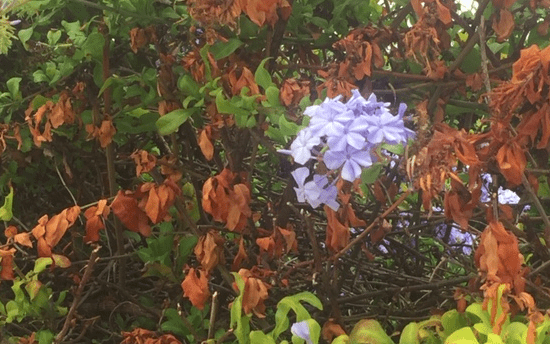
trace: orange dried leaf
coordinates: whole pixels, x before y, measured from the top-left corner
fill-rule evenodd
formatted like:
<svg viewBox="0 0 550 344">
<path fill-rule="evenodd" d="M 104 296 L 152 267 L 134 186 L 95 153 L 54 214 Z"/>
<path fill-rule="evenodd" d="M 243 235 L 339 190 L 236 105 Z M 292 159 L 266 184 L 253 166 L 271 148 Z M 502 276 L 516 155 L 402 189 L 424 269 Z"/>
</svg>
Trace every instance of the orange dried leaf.
<svg viewBox="0 0 550 344">
<path fill-rule="evenodd" d="M 322 336 L 328 343 L 332 342 L 333 338 L 337 337 L 346 333 L 342 327 L 331 318 L 323 324 L 322 331 Z"/>
<path fill-rule="evenodd" d="M 138 207 L 138 203 L 136 199 L 125 195 L 121 189 L 115 199 L 111 204 L 111 208 L 113 212 L 128 229 L 132 231 L 137 232 L 147 237 L 151 235 L 151 228 L 148 222 L 148 218 L 146 213 Z"/>
<path fill-rule="evenodd" d="M 238 252 L 233 261 L 231 269 L 235 271 L 240 267 L 243 261 L 248 261 L 248 259 L 249 259 L 244 246 L 244 240 L 241 236 L 241 238 L 239 242 L 239 247 Z"/>
<path fill-rule="evenodd" d="M 268 297 L 268 291 L 269 285 L 254 276 L 250 270 L 244 269 L 240 269 L 238 273 L 243 278 L 245 285 L 242 301 L 242 305 L 244 312 L 248 315 L 252 313 L 260 318 L 265 318 L 265 308 L 264 302 Z"/>
<path fill-rule="evenodd" d="M 13 280 L 14 278 L 13 265 L 13 256 L 16 250 L 12 248 L 7 250 L 0 249 L 0 256 L 1 260 L 0 265 L 2 269 L 1 268 L 0 275 L 0 279 L 5 280 Z"/>
<path fill-rule="evenodd" d="M 140 176 L 143 173 L 149 172 L 155 168 L 156 164 L 156 157 L 148 152 L 144 150 L 140 150 L 132 153 L 131 158 L 133 158 L 136 165 L 136 176 Z"/>
<path fill-rule="evenodd" d="M 21 245 L 31 248 L 33 247 L 33 245 L 30 239 L 30 234 L 32 233 L 24 232 L 22 233 L 16 234 L 14 237 L 14 242 L 15 242 Z"/>
<path fill-rule="evenodd" d="M 74 224 L 77 219 L 80 212 L 80 206 L 73 206 L 73 207 L 65 209 L 61 213 L 56 215 L 51 218 L 45 226 L 45 239 L 47 244 L 52 248 L 56 246 L 63 236 L 67 230 L 69 228 Z"/>
<path fill-rule="evenodd" d="M 200 134 L 198 140 L 199 147 L 200 147 L 203 154 L 208 161 L 212 160 L 214 152 L 214 147 L 209 134 L 208 134 L 211 130 L 211 126 L 207 126 Z"/>
<path fill-rule="evenodd" d="M 223 245 L 225 241 L 218 233 L 212 230 L 206 234 L 200 237 L 194 249 L 194 252 L 197 258 L 200 262 L 203 269 L 208 273 L 216 266 L 220 263 L 224 261 L 223 249 Z"/>
<path fill-rule="evenodd" d="M 510 36 L 515 26 L 514 18 L 512 13 L 507 9 L 500 9 L 498 16 L 493 17 L 493 23 L 492 27 L 497 35 L 497 41 L 502 42 Z"/>
<path fill-rule="evenodd" d="M 183 290 L 183 296 L 189 298 L 189 299 L 195 308 L 196 306 L 199 310 L 203 310 L 207 301 L 210 297 L 210 292 L 208 288 L 208 282 L 207 273 L 201 270 L 196 270 L 192 267 L 188 272 L 184 280 L 181 285 L 181 287 Z"/>
</svg>

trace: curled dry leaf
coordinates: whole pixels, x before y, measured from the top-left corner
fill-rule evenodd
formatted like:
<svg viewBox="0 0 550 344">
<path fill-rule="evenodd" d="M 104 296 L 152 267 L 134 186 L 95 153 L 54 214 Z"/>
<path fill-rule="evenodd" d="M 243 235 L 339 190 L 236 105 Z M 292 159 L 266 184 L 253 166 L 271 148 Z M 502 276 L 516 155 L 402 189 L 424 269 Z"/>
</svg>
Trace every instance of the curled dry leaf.
<svg viewBox="0 0 550 344">
<path fill-rule="evenodd" d="M 323 339 L 330 343 L 332 342 L 333 338 L 337 337 L 346 333 L 342 327 L 342 326 L 337 323 L 336 323 L 335 319 L 331 318 L 323 324 L 322 330 L 321 332 Z"/>
<path fill-rule="evenodd" d="M 93 242 L 97 242 L 99 239 L 99 231 L 105 228 L 104 222 L 110 212 L 110 207 L 106 205 L 108 200 L 104 199 L 99 201 L 97 206 L 93 206 L 87 209 L 84 213 L 84 215 L 87 221 L 86 224 L 86 235 L 84 238 L 84 242 L 88 243 Z"/>
<path fill-rule="evenodd" d="M 492 27 L 497 35 L 497 41 L 502 42 L 510 36 L 515 26 L 514 18 L 512 13 L 507 9 L 502 8 L 498 13 L 498 15 L 493 16 L 493 22 Z"/>
<path fill-rule="evenodd" d="M 113 212 L 119 219 L 129 230 L 140 233 L 142 235 L 148 237 L 151 233 L 151 228 L 149 224 L 147 215 L 143 210 L 138 207 L 138 202 L 135 198 L 126 195 L 124 191 L 120 190 L 115 199 L 110 206 Z"/>
<path fill-rule="evenodd" d="M 5 249 L 0 249 L 0 256 L 1 260 L 0 265 L 1 266 L 0 277 L 1 280 L 14 280 L 13 263 L 14 253 L 17 251 L 13 248 L 10 248 L 10 249 L 3 250 Z"/>
<path fill-rule="evenodd" d="M 181 287 L 183 290 L 183 296 L 189 298 L 192 304 L 200 310 L 203 310 L 206 303 L 210 297 L 210 292 L 208 288 L 208 282 L 207 273 L 201 270 L 197 270 L 192 268 L 188 271 L 183 283 L 182 281 Z"/>
<path fill-rule="evenodd" d="M 279 97 L 282 104 L 286 106 L 294 105 L 298 105 L 301 100 L 306 96 L 310 94 L 310 81 L 306 80 L 297 80 L 294 78 L 288 78 L 290 79 L 285 79 L 280 89 Z"/>
<path fill-rule="evenodd" d="M 325 205 L 324 209 L 327 216 L 326 243 L 328 249 L 332 252 L 337 252 L 344 248 L 349 242 L 350 234 L 349 227 L 341 223 L 338 218 L 336 212 L 329 207 Z"/>
<path fill-rule="evenodd" d="M 202 201 L 202 205 L 205 211 L 213 216 L 214 220 L 226 223 L 227 228 L 233 231 L 240 231 L 247 225 L 247 219 L 253 214 L 249 206 L 251 198 L 249 185 L 242 183 L 238 183 L 239 180 L 246 180 L 245 176 L 235 174 L 228 169 L 224 169 L 219 175 L 209 178 L 203 186 Z"/>
<path fill-rule="evenodd" d="M 497 153 L 496 158 L 501 172 L 509 183 L 513 185 L 519 185 L 522 183 L 522 179 L 527 163 L 524 150 L 519 145 L 517 142 L 513 141 L 502 146 Z"/>
<path fill-rule="evenodd" d="M 133 158 L 136 165 L 136 176 L 140 176 L 143 173 L 151 172 L 150 171 L 155 168 L 157 160 L 155 156 L 144 150 L 140 150 L 132 153 L 131 158 Z"/>
<path fill-rule="evenodd" d="M 122 332 L 123 339 L 120 344 L 180 344 L 182 343 L 173 336 L 174 335 L 169 334 L 165 334 L 160 336 L 155 332 L 141 328 L 136 328 L 131 332 Z"/>
<path fill-rule="evenodd" d="M 232 94 L 235 95 L 239 95 L 242 89 L 246 86 L 249 90 L 249 95 L 261 94 L 260 93 L 259 87 L 255 81 L 254 74 L 246 67 L 242 67 L 239 74 L 239 70 L 235 67 L 229 72 L 228 76 Z"/>
<path fill-rule="evenodd" d="M 517 238 L 512 233 L 505 230 L 502 223 L 493 221 L 486 227 L 481 236 L 480 244 L 475 253 L 475 262 L 480 272 L 484 274 L 486 278 L 485 286 L 491 286 L 494 284 L 506 283 L 511 286 L 516 294 L 523 292 L 525 283 L 522 266 L 523 262 L 523 257 L 519 251 Z"/>
<path fill-rule="evenodd" d="M 208 124 L 201 132 L 199 135 L 198 141 L 199 147 L 200 147 L 203 154 L 208 161 L 212 160 L 214 152 L 214 146 L 212 140 L 212 127 Z"/>
<path fill-rule="evenodd" d="M 244 244 L 244 240 L 242 236 L 239 241 L 239 248 L 237 254 L 236 254 L 231 267 L 232 271 L 235 271 L 239 269 L 243 261 L 248 261 L 248 257 Z"/>
<path fill-rule="evenodd" d="M 245 285 L 242 301 L 242 305 L 244 312 L 248 315 L 252 313 L 260 318 L 265 318 L 265 308 L 264 302 L 268 297 L 268 293 L 269 285 L 258 278 L 248 269 L 240 269 L 238 273 L 244 281 Z"/>
<path fill-rule="evenodd" d="M 74 224 L 80 213 L 80 207 L 74 205 L 73 207 L 65 209 L 59 214 L 55 215 L 50 220 L 47 215 L 42 216 L 38 221 L 37 225 L 31 232 L 37 241 L 37 247 L 39 256 L 42 257 L 51 256 L 51 250 L 61 239 L 68 229 Z"/>
<path fill-rule="evenodd" d="M 211 270 L 221 262 L 224 262 L 223 247 L 225 241 L 216 231 L 212 230 L 206 234 L 200 237 L 194 249 L 194 252 L 202 267 L 206 272 L 208 275 Z"/>
<path fill-rule="evenodd" d="M 240 0 L 240 4 L 242 9 L 249 17 L 251 21 L 252 21 L 260 27 L 267 23 L 273 27 L 279 19 L 279 13 L 283 20 L 287 20 L 292 11 L 291 6 L 287 0 Z"/>
</svg>

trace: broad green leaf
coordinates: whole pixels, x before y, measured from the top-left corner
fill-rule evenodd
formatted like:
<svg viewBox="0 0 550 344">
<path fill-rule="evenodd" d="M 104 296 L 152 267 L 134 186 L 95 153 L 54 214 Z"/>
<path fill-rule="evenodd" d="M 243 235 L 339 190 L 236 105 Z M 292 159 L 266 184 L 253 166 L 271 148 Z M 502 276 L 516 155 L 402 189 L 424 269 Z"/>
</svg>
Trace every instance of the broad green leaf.
<svg viewBox="0 0 550 344">
<path fill-rule="evenodd" d="M 274 340 L 269 336 L 265 334 L 261 331 L 253 331 L 251 332 L 250 333 L 250 343 L 253 344 L 276 344 Z"/>
<path fill-rule="evenodd" d="M 262 60 L 255 73 L 255 82 L 259 85 L 265 90 L 267 90 L 269 86 L 270 86 L 274 85 L 270 74 L 264 67 L 265 63 L 271 58 L 267 58 L 263 60 Z"/>
<path fill-rule="evenodd" d="M 484 323 L 489 325 L 491 324 L 489 315 L 487 311 L 483 310 L 481 304 L 477 303 L 473 303 L 466 308 L 466 313 L 472 314 L 476 316 Z"/>
<path fill-rule="evenodd" d="M 16 98 L 19 94 L 20 87 L 20 83 L 22 79 L 23 78 L 17 77 L 12 77 L 14 78 L 10 78 L 6 83 L 8 89 L 11 95 L 12 99 L 16 99 Z"/>
<path fill-rule="evenodd" d="M 61 38 L 61 34 L 62 34 L 60 30 L 49 30 L 47 34 L 48 44 L 52 46 L 56 44 L 59 40 Z"/>
<path fill-rule="evenodd" d="M 31 37 L 33 33 L 34 28 L 32 27 L 28 27 L 30 28 L 19 30 L 18 32 L 18 36 L 20 41 L 25 45 L 25 44 Z"/>
<path fill-rule="evenodd" d="M 200 98 L 200 91 L 199 93 L 200 88 L 199 84 L 188 74 L 183 74 L 178 80 L 178 84 L 177 82 L 178 89 L 182 91 L 184 95 L 190 95 L 194 97 L 195 98 Z"/>
<path fill-rule="evenodd" d="M 209 50 L 217 61 L 230 55 L 244 43 L 238 39 L 234 38 L 230 38 L 227 42 L 218 42 L 211 46 Z"/>
<path fill-rule="evenodd" d="M 464 316 L 457 311 L 458 310 L 453 309 L 444 313 L 441 318 L 441 323 L 443 326 L 444 332 L 446 336 L 463 327 L 467 326 L 467 322 Z"/>
<path fill-rule="evenodd" d="M 295 136 L 299 132 L 301 128 L 295 123 L 291 122 L 286 119 L 284 115 L 279 116 L 279 123 L 278 123 L 281 133 L 285 135 L 283 136 L 290 137 Z"/>
<path fill-rule="evenodd" d="M 353 329 L 349 336 L 349 344 L 395 344 L 376 320 L 370 319 L 365 319 L 358 322 Z"/>
<path fill-rule="evenodd" d="M 403 155 L 405 151 L 403 145 L 401 144 L 391 145 L 386 143 L 382 143 L 381 146 L 381 148 L 386 150 L 392 153 L 399 155 Z"/>
<path fill-rule="evenodd" d="M 399 344 L 420 344 L 420 341 L 418 337 L 419 325 L 419 324 L 415 322 L 412 322 L 405 326 L 405 327 L 402 331 L 400 338 Z"/>
<path fill-rule="evenodd" d="M 161 324 L 161 329 L 164 331 L 169 331 L 174 333 L 180 336 L 186 336 L 189 332 L 186 327 L 184 322 L 181 318 L 176 309 L 172 308 L 167 308 L 164 314 L 167 320 Z"/>
<path fill-rule="evenodd" d="M 349 336 L 344 334 L 345 335 L 341 335 L 334 339 L 331 344 L 347 344 L 349 340 Z"/>
<path fill-rule="evenodd" d="M 83 52 L 87 55 L 91 55 L 94 59 L 101 59 L 102 57 L 105 40 L 104 36 L 98 32 L 94 32 L 89 34 L 85 42 L 82 47 Z"/>
<path fill-rule="evenodd" d="M 10 192 L 6 197 L 4 203 L 4 204 L 0 209 L 0 220 L 4 221 L 8 221 L 12 219 L 13 215 L 12 211 L 13 201 L 14 192 L 13 187 L 10 186 Z"/>
<path fill-rule="evenodd" d="M 470 327 L 464 327 L 454 332 L 448 337 L 447 338 L 444 343 L 447 344 L 479 344 L 479 343 L 474 333 Z"/>
<path fill-rule="evenodd" d="M 53 261 L 52 258 L 48 257 L 42 257 L 35 260 L 35 265 L 33 271 L 37 274 L 38 274 L 43 271 L 47 268 L 47 266 L 51 265 Z"/>
<path fill-rule="evenodd" d="M 171 112 L 161 117 L 156 121 L 156 125 L 160 134 L 163 135 L 168 135 L 178 130 L 178 129 L 195 111 L 194 107 L 189 109 L 178 109 Z"/>
<path fill-rule="evenodd" d="M 280 106 L 281 104 L 279 98 L 279 89 L 275 86 L 271 85 L 265 90 L 267 100 L 271 106 Z"/>
<path fill-rule="evenodd" d="M 376 163 L 366 169 L 363 169 L 361 176 L 361 179 L 364 184 L 371 184 L 375 182 L 378 178 L 379 177 L 383 167 L 383 165 L 379 163 Z"/>
<path fill-rule="evenodd" d="M 486 344 L 504 344 L 504 342 L 500 336 L 496 334 L 492 333 L 489 333 L 487 337 L 487 341 Z"/>
<path fill-rule="evenodd" d="M 41 282 L 38 280 L 31 280 L 26 284 L 25 289 L 29 295 L 30 299 L 31 300 L 33 300 L 35 298 L 39 291 L 42 286 L 42 282 Z"/>
<path fill-rule="evenodd" d="M 524 340 L 522 339 L 523 335 L 527 331 L 528 327 L 524 324 L 519 322 L 512 322 L 504 331 L 504 335 L 502 336 L 506 338 L 506 343 L 509 344 L 520 344 L 524 343 Z"/>
</svg>

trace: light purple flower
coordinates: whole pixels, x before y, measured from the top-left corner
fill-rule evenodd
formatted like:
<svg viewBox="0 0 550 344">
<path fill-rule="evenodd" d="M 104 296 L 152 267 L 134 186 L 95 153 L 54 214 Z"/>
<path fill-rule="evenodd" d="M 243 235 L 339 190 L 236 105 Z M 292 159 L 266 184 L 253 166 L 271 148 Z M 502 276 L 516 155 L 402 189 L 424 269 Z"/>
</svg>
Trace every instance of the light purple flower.
<svg viewBox="0 0 550 344">
<path fill-rule="evenodd" d="M 362 149 L 365 145 L 366 141 L 364 133 L 365 133 L 369 126 L 368 122 L 365 121 L 363 117 L 359 117 L 349 122 L 344 126 L 343 130 L 335 135 L 328 136 L 327 142 L 330 148 L 335 151 L 343 151 L 346 147 L 348 145 L 357 149 Z"/>
<path fill-rule="evenodd" d="M 372 158 L 369 152 L 365 150 L 359 150 L 349 146 L 343 151 L 337 151 L 329 150 L 325 152 L 324 157 L 325 165 L 330 169 L 336 170 L 343 165 L 341 175 L 343 179 L 351 182 L 360 177 L 362 168 L 372 165 Z"/>
<path fill-rule="evenodd" d="M 339 208 L 339 204 L 336 200 L 337 196 L 337 188 L 332 184 L 330 184 L 326 176 L 316 175 L 313 176 L 313 180 L 306 183 L 305 181 L 310 174 L 309 169 L 305 167 L 302 167 L 295 170 L 291 173 L 295 180 L 298 186 L 294 188 L 298 201 L 304 203 L 310 204 L 313 208 L 317 208 L 320 204 L 325 204 L 332 208 L 335 212 Z"/>
<path fill-rule="evenodd" d="M 311 131 L 307 128 L 301 130 L 298 134 L 296 138 L 291 145 L 290 150 L 279 150 L 278 152 L 285 154 L 289 154 L 293 157 L 295 162 L 303 165 L 312 157 L 311 152 L 312 148 L 317 145 L 320 144 L 320 140 L 318 136 L 314 136 Z"/>
<path fill-rule="evenodd" d="M 291 333 L 298 337 L 305 340 L 307 344 L 313 344 L 311 337 L 309 325 L 307 321 L 308 320 L 299 322 L 293 324 L 291 328 Z"/>
<path fill-rule="evenodd" d="M 381 143 L 384 141 L 390 144 L 397 144 L 402 142 L 406 142 L 406 133 L 402 118 L 393 115 L 386 109 L 377 111 L 377 115 L 364 117 L 369 124 L 367 139 L 370 143 L 377 144 Z"/>
</svg>

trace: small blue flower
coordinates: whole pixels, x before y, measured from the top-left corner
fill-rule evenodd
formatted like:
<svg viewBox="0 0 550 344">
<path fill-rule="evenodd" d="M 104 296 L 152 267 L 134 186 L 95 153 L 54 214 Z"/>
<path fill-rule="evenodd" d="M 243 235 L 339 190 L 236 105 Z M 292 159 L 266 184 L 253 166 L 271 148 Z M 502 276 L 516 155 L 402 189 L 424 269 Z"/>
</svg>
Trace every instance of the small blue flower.
<svg viewBox="0 0 550 344">
<path fill-rule="evenodd" d="M 320 144 L 320 140 L 318 136 L 314 136 L 311 131 L 307 128 L 301 130 L 298 134 L 296 138 L 291 145 L 290 150 L 279 150 L 278 153 L 289 154 L 293 156 L 294 161 L 302 165 L 312 158 L 311 152 L 312 148 L 317 145 Z"/>
<path fill-rule="evenodd" d="M 314 175 L 313 180 L 306 183 L 305 181 L 309 175 L 309 169 L 305 167 L 301 167 L 291 173 L 295 180 L 298 187 L 294 188 L 298 201 L 303 203 L 306 202 L 315 208 L 322 204 L 326 204 L 335 211 L 339 208 L 339 204 L 336 200 L 337 196 L 337 190 L 336 186 L 329 184 L 328 178 L 326 176 Z"/>
<path fill-rule="evenodd" d="M 334 170 L 340 168 L 343 164 L 341 175 L 343 179 L 352 182 L 361 176 L 362 167 L 367 167 L 372 165 L 372 158 L 369 152 L 364 150 L 359 150 L 349 146 L 343 151 L 337 151 L 329 150 L 325 152 L 324 159 L 325 165 L 330 169 Z"/>
<path fill-rule="evenodd" d="M 298 337 L 305 340 L 307 344 L 313 344 L 311 337 L 309 325 L 307 321 L 308 320 L 299 322 L 293 324 L 291 328 L 291 333 Z"/>
</svg>

